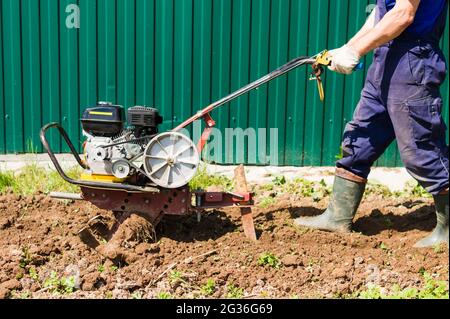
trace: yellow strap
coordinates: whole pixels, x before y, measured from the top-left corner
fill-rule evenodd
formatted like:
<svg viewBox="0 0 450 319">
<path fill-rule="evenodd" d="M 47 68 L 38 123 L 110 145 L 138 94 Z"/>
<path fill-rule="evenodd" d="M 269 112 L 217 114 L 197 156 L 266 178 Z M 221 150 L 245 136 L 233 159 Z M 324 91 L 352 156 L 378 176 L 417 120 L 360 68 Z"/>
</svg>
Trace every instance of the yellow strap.
<svg viewBox="0 0 450 319">
<path fill-rule="evenodd" d="M 94 111 L 90 111 L 89 114 L 94 115 L 102 115 L 107 116 L 111 116 L 114 114 L 111 112 L 102 112 Z"/>
<path fill-rule="evenodd" d="M 331 64 L 331 60 L 327 50 L 323 50 L 317 57 L 316 60 L 316 64 L 319 65 L 328 66 Z M 320 99 L 323 103 L 325 97 L 323 85 L 322 81 L 319 76 L 318 78 L 317 76 L 317 82 Z"/>
<path fill-rule="evenodd" d="M 323 85 L 321 80 L 318 78 L 317 80 L 319 96 L 322 103 L 324 101 L 324 97 L 325 97 Z"/>
</svg>

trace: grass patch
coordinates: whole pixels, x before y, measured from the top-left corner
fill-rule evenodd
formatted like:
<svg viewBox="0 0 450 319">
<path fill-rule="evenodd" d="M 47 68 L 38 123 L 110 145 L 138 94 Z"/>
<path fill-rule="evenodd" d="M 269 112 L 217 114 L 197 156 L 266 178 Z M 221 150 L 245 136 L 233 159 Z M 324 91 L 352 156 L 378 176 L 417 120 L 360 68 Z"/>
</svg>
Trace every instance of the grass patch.
<svg viewBox="0 0 450 319">
<path fill-rule="evenodd" d="M 324 180 L 318 181 L 311 181 L 300 178 L 295 178 L 291 180 L 282 175 L 274 176 L 271 182 L 263 185 L 257 185 L 254 189 L 256 194 L 260 194 L 258 201 L 260 207 L 267 208 L 273 204 L 280 195 L 287 194 L 303 198 L 307 197 L 311 198 L 315 201 L 319 201 L 324 198 L 330 195 L 332 191 L 331 187 L 327 186 Z M 406 184 L 404 189 L 400 191 L 392 191 L 386 186 L 376 182 L 370 182 L 366 185 L 365 196 L 374 195 L 379 195 L 386 198 L 389 197 L 397 198 L 401 197 L 408 198 L 431 198 L 431 195 L 421 186 L 415 181 L 411 181 Z M 390 224 L 390 220 L 386 222 Z"/>
<path fill-rule="evenodd" d="M 11 190 L 14 194 L 21 195 L 32 195 L 40 192 L 47 194 L 53 191 L 68 192 L 79 192 L 79 187 L 68 183 L 63 180 L 55 170 L 47 170 L 34 163 L 27 165 L 18 172 L 14 173 L 9 171 L 5 172 L 0 172 L 0 194 Z M 76 167 L 68 170 L 66 172 L 68 176 L 75 179 L 79 178 L 81 172 L 81 168 Z"/>
<path fill-rule="evenodd" d="M 379 195 L 383 197 L 405 197 L 426 198 L 430 198 L 433 196 L 427 192 L 424 188 L 415 181 L 410 181 L 405 184 L 405 188 L 400 191 L 392 191 L 387 187 L 381 184 L 374 182 L 369 182 L 366 187 L 365 194 L 366 196 L 371 194 L 375 195 Z"/>
<path fill-rule="evenodd" d="M 281 175 L 279 176 L 275 176 L 270 183 L 256 186 L 255 193 L 265 193 L 270 192 L 270 194 L 259 200 L 259 204 L 262 208 L 266 208 L 273 204 L 278 196 L 284 194 L 290 194 L 294 196 L 305 197 L 309 197 L 316 201 L 319 201 L 331 193 L 331 189 L 328 188 L 324 180 L 317 182 L 310 181 L 300 178 L 296 178 L 292 180 L 288 180 L 285 176 Z"/>
<path fill-rule="evenodd" d="M 375 286 L 371 287 L 366 290 L 360 291 L 352 295 L 353 298 L 366 299 L 449 299 L 448 282 L 434 279 L 430 274 L 423 272 L 424 281 L 424 285 L 419 289 L 415 288 L 407 288 L 402 290 L 397 284 L 393 286 L 389 293 L 384 293 L 380 287 Z"/>
<path fill-rule="evenodd" d="M 225 176 L 217 174 L 208 174 L 206 164 L 198 168 L 197 174 L 194 177 L 189 183 L 189 186 L 192 191 L 196 191 L 205 190 L 210 187 L 215 186 L 220 188 L 224 191 L 230 191 L 234 189 L 234 184 L 232 180 Z"/>
<path fill-rule="evenodd" d="M 405 185 L 405 189 L 403 192 L 408 196 L 426 198 L 432 198 L 432 195 L 429 193 L 421 186 L 415 181 L 410 181 Z"/>
<path fill-rule="evenodd" d="M 400 193 L 393 193 L 387 186 L 374 182 L 368 182 L 366 186 L 365 193 L 366 197 L 368 195 L 380 195 L 384 197 L 400 196 Z"/>
<path fill-rule="evenodd" d="M 258 205 L 262 208 L 266 209 L 273 205 L 276 201 L 274 197 L 270 196 L 268 196 L 259 200 L 259 201 Z"/>
<path fill-rule="evenodd" d="M 0 194 L 7 191 L 10 188 L 14 185 L 14 175 L 12 172 L 8 171 L 4 172 L 0 171 Z"/>
</svg>

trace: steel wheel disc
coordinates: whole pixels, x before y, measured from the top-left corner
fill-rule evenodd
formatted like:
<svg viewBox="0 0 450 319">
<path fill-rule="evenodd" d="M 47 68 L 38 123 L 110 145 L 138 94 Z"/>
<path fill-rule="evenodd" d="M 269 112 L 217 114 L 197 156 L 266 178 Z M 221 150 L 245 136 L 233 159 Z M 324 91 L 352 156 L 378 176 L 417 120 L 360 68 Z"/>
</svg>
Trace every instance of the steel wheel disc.
<svg viewBox="0 0 450 319">
<path fill-rule="evenodd" d="M 195 144 L 187 137 L 181 133 L 173 132 L 167 132 L 158 135 L 151 140 L 147 146 L 144 153 L 144 169 L 150 179 L 159 186 L 166 188 L 177 188 L 186 185 L 196 174 L 199 163 L 199 155 Z"/>
</svg>

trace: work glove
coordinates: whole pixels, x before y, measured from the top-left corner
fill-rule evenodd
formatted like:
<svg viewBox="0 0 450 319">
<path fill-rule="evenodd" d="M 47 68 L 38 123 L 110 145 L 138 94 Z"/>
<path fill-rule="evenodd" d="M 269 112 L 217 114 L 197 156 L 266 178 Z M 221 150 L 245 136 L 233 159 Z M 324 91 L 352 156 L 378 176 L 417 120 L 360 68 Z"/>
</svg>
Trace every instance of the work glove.
<svg viewBox="0 0 450 319">
<path fill-rule="evenodd" d="M 352 73 L 355 69 L 359 63 L 361 57 L 359 55 L 353 48 L 347 45 L 345 45 L 338 49 L 332 50 L 328 52 L 328 54 L 331 60 L 331 64 L 328 68 L 332 71 L 339 73 L 348 75 Z"/>
</svg>

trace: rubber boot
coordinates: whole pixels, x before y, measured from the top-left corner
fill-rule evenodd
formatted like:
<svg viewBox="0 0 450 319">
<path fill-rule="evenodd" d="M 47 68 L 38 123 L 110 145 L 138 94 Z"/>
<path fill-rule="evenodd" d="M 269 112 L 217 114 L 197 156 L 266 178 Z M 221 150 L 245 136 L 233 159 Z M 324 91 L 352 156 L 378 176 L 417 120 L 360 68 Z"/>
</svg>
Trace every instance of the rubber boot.
<svg viewBox="0 0 450 319">
<path fill-rule="evenodd" d="M 432 233 L 415 244 L 414 247 L 418 248 L 422 248 L 433 247 L 437 245 L 445 243 L 448 245 L 449 243 L 449 193 L 445 194 L 439 195 L 434 196 L 435 205 L 436 209 L 437 220 L 437 224 L 435 228 Z"/>
<path fill-rule="evenodd" d="M 334 182 L 333 190 L 328 208 L 322 215 L 311 217 L 301 217 L 294 220 L 294 225 L 333 232 L 350 232 L 351 230 L 352 221 L 361 201 L 365 188 L 366 183 L 360 183 L 348 180 L 338 176 L 336 176 Z"/>
</svg>

